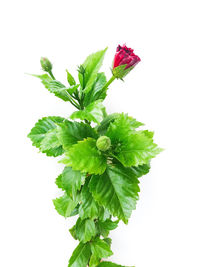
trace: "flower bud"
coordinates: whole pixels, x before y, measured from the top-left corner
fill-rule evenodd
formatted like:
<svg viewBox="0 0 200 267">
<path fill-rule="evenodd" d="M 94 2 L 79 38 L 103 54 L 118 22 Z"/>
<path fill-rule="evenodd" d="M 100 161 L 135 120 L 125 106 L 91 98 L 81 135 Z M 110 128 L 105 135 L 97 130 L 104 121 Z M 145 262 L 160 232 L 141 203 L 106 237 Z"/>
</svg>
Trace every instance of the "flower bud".
<svg viewBox="0 0 200 267">
<path fill-rule="evenodd" d="M 98 150 L 103 151 L 107 151 L 111 146 L 111 141 L 109 137 L 105 136 L 102 136 L 98 138 L 96 144 L 96 145 L 98 149 Z"/>
<path fill-rule="evenodd" d="M 138 56 L 134 54 L 133 49 L 129 48 L 125 45 L 121 46 L 119 45 L 117 48 L 113 63 L 113 67 L 112 71 L 114 76 L 121 79 L 125 76 L 141 61 L 139 57 Z"/>
<path fill-rule="evenodd" d="M 45 57 L 41 57 L 40 61 L 42 69 L 47 72 L 50 72 L 52 69 L 52 65 L 50 61 L 46 58 Z"/>
</svg>

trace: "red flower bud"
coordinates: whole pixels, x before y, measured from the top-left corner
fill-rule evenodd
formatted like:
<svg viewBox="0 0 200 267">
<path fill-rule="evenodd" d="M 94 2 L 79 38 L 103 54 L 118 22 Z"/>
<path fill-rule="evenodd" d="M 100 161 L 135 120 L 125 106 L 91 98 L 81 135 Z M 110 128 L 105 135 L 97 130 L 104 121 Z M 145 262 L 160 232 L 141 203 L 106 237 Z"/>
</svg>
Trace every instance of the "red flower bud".
<svg viewBox="0 0 200 267">
<path fill-rule="evenodd" d="M 138 64 L 141 60 L 138 56 L 134 54 L 133 49 L 129 48 L 125 45 L 121 46 L 119 45 L 117 48 L 116 53 L 114 58 L 113 67 L 113 74 L 118 78 L 122 78 L 133 68 Z M 120 66 L 124 66 L 124 68 L 119 68 L 115 70 L 115 68 L 119 67 Z"/>
</svg>

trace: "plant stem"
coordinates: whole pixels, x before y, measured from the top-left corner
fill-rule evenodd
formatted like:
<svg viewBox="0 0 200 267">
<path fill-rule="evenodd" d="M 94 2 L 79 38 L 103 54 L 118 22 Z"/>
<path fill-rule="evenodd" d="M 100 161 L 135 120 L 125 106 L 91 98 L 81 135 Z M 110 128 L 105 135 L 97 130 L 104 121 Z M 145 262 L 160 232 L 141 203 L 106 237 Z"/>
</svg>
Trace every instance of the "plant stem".
<svg viewBox="0 0 200 267">
<path fill-rule="evenodd" d="M 105 85 L 102 89 L 104 89 L 108 88 L 108 86 L 117 78 L 113 75 L 110 79 Z"/>
<path fill-rule="evenodd" d="M 48 72 L 52 79 L 55 80 L 55 78 L 51 70 Z"/>
</svg>

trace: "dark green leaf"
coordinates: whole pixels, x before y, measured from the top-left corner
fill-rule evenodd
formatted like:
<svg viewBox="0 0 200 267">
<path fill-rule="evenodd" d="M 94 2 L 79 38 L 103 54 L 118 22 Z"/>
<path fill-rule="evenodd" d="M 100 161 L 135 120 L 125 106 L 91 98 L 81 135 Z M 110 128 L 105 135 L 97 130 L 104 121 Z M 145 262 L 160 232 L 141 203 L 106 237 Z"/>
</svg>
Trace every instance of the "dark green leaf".
<svg viewBox="0 0 200 267">
<path fill-rule="evenodd" d="M 98 230 L 101 235 L 106 238 L 108 236 L 109 232 L 110 231 L 116 229 L 118 225 L 118 221 L 113 221 L 110 219 L 105 220 L 107 221 L 102 221 L 98 220 L 97 225 Z"/>
<path fill-rule="evenodd" d="M 99 238 L 96 238 L 95 240 L 91 242 L 91 248 L 92 254 L 93 254 L 97 257 L 102 258 L 106 258 L 112 255 L 114 253 L 111 250 L 109 245 L 108 244 L 108 243 L 103 240 Z"/>
<path fill-rule="evenodd" d="M 67 195 L 74 199 L 76 198 L 77 192 L 81 187 L 82 184 L 83 186 L 85 179 L 85 174 L 80 173 L 79 171 L 75 171 L 70 167 L 65 167 L 65 168 L 62 174 L 62 186 L 67 193 Z"/>
<path fill-rule="evenodd" d="M 90 219 L 86 219 L 82 220 L 81 219 L 80 217 L 77 221 L 76 226 L 76 236 L 79 240 L 81 242 L 85 243 L 91 240 L 96 234 L 96 229 L 94 221 Z"/>
<path fill-rule="evenodd" d="M 136 206 L 136 202 L 138 199 L 139 185 L 138 187 L 139 182 L 136 176 L 134 171 L 130 168 L 126 168 L 121 165 L 114 166 L 109 166 L 103 175 L 93 175 L 90 184 L 90 190 L 95 200 L 101 205 L 105 206 L 109 210 L 112 215 L 117 217 L 127 223 L 132 211 Z"/>
<path fill-rule="evenodd" d="M 59 214 L 65 217 L 69 217 L 72 216 L 72 213 L 75 208 L 77 205 L 79 201 L 79 195 L 76 196 L 76 199 L 72 200 L 67 194 L 64 194 L 63 196 L 54 200 L 53 201 L 55 208 Z"/>
<path fill-rule="evenodd" d="M 99 210 L 100 208 L 98 204 L 95 201 L 92 196 L 92 195 L 89 190 L 89 186 L 88 185 L 89 181 L 87 178 L 86 182 L 83 187 L 81 191 L 81 203 L 79 209 L 79 214 L 82 220 L 83 219 L 89 218 L 91 219 L 95 219 L 97 218 L 99 214 Z M 104 211 L 103 207 L 102 208 Z"/>
<path fill-rule="evenodd" d="M 107 81 L 106 82 L 106 77 L 104 73 L 98 73 L 97 76 L 96 80 L 93 85 L 91 90 L 87 93 L 85 94 L 84 99 L 84 106 L 88 106 L 91 103 L 95 101 L 100 99 L 104 100 L 106 96 L 106 94 L 107 88 L 104 88 L 104 84 L 105 85 Z"/>
<path fill-rule="evenodd" d="M 89 243 L 79 243 L 79 244 L 74 251 L 69 261 L 69 263 L 68 267 L 86 267 L 90 258 L 91 254 L 91 250 L 90 245 Z"/>
<path fill-rule="evenodd" d="M 67 150 L 69 148 L 73 145 L 82 140 L 85 138 L 90 137 L 95 138 L 98 136 L 97 135 L 95 131 L 90 125 L 82 123 L 69 121 L 70 120 L 66 120 L 58 126 L 58 133 L 57 135 L 59 140 L 63 146 L 63 148 Z"/>
</svg>

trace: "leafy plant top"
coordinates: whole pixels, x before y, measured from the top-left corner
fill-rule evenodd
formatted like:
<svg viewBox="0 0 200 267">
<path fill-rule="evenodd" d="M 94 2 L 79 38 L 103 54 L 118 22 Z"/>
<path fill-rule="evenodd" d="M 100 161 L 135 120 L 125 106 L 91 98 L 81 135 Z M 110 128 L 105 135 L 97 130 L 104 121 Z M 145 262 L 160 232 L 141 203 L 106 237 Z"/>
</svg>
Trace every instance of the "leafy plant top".
<svg viewBox="0 0 200 267">
<path fill-rule="evenodd" d="M 63 171 L 56 179 L 56 185 L 63 191 L 63 195 L 53 201 L 55 208 L 59 214 L 65 217 L 77 216 L 77 220 L 74 226 L 69 230 L 73 238 L 79 241 L 69 261 L 68 267 L 111 267 L 124 266 L 103 260 L 112 255 L 111 244 L 109 233 L 117 227 L 120 220 L 127 224 L 132 212 L 136 207 L 140 192 L 139 183 L 140 177 L 148 173 L 150 169 L 150 161 L 162 151 L 153 140 L 153 132 L 139 128 L 144 124 L 124 113 L 118 113 L 108 114 L 103 103 L 111 83 L 116 79 L 123 79 L 136 65 L 141 59 L 130 49 L 125 46 L 118 46 L 114 59 L 111 78 L 107 81 L 105 74 L 100 71 L 106 49 L 99 51 L 88 56 L 84 62 L 78 68 L 78 83 L 67 69 L 68 86 L 57 80 L 53 74 L 51 62 L 46 58 L 41 58 L 41 65 L 46 74 L 32 75 L 39 78 L 47 90 L 65 102 L 70 102 L 77 110 L 67 118 L 56 116 L 43 117 L 37 122 L 28 135 L 33 145 L 48 156 L 56 157 L 61 156 L 58 161 L 64 165 Z"/>
</svg>

